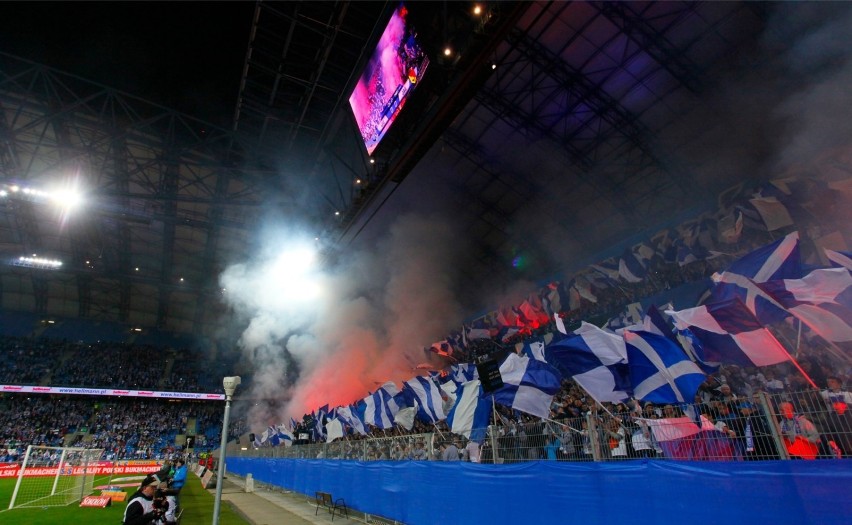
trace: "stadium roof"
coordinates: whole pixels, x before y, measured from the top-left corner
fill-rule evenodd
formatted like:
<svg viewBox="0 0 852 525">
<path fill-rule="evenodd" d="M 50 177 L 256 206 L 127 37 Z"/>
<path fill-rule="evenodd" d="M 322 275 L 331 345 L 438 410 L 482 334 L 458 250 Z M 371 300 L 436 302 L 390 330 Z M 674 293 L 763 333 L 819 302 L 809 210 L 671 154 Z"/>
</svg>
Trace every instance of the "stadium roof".
<svg viewBox="0 0 852 525">
<path fill-rule="evenodd" d="M 432 81 L 371 163 L 354 125 L 347 98 L 396 2 L 263 2 L 255 3 L 148 3 L 19 5 L 4 19 L 0 44 L 0 174 L 0 255 L 11 262 L 35 255 L 64 262 L 53 271 L 19 264 L 0 265 L 1 308 L 53 316 L 115 321 L 185 333 L 213 334 L 226 310 L 218 277 L 228 265 L 245 259 L 261 242 L 256 235 L 270 215 L 299 224 L 323 240 L 330 261 L 377 242 L 401 214 L 423 214 L 451 221 L 460 260 L 455 290 L 468 312 L 488 306 L 486 293 L 520 279 L 537 280 L 562 274 L 715 204 L 716 194 L 735 183 L 767 178 L 785 159 L 777 153 L 792 132 L 776 109 L 809 78 L 839 62 L 838 56 L 807 48 L 810 34 L 848 15 L 848 5 L 739 2 L 489 2 L 483 15 L 471 15 L 472 2 L 421 3 L 418 15 L 427 51 L 433 53 Z M 79 179 L 88 203 L 84 213 L 66 215 L 46 201 L 57 184 Z M 456 55 L 444 60 L 439 53 L 446 41 L 453 41 Z M 814 69 L 803 68 L 803 49 L 808 51 Z"/>
</svg>

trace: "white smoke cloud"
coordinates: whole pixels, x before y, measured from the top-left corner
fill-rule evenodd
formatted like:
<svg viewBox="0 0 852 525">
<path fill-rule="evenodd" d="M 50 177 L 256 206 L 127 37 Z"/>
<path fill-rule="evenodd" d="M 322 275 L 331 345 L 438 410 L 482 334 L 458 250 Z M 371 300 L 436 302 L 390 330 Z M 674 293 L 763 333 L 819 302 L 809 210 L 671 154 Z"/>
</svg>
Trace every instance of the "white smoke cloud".
<svg viewBox="0 0 852 525">
<path fill-rule="evenodd" d="M 276 249 L 269 248 L 255 261 L 232 265 L 219 278 L 231 306 L 249 321 L 238 342 L 253 371 L 249 395 L 258 400 L 249 413 L 249 423 L 254 429 L 285 421 L 328 403 L 332 407 L 357 401 L 386 380 L 403 381 L 415 375 L 414 366 L 424 360 L 423 348 L 445 336 L 463 317 L 453 291 L 458 281 L 458 236 L 441 216 L 408 215 L 398 219 L 374 249 L 353 249 L 341 254 L 338 266 L 312 276 L 322 282 L 322 293 L 313 301 L 295 303 L 281 300 L 282 287 L 288 282 L 275 282 L 269 271 L 277 250 L 286 249 L 299 237 L 291 232 L 269 237 Z"/>
</svg>

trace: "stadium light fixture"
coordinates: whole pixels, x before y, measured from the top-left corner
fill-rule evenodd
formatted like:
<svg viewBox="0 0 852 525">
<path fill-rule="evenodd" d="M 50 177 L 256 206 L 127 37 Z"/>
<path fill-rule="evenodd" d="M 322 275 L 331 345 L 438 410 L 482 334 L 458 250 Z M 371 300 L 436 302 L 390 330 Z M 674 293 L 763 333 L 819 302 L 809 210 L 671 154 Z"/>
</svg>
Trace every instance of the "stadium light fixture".
<svg viewBox="0 0 852 525">
<path fill-rule="evenodd" d="M 33 253 L 33 257 L 20 256 L 19 258 L 12 260 L 11 264 L 16 266 L 41 269 L 56 270 L 61 268 L 63 264 L 61 260 L 42 258 Z"/>
<path fill-rule="evenodd" d="M 227 444 L 231 399 L 237 387 L 241 382 L 240 376 L 230 376 L 223 379 L 223 387 L 225 391 L 226 398 L 226 402 L 223 421 L 222 437 L 220 443 L 219 463 L 217 472 L 216 491 L 212 523 L 214 525 L 218 525 L 221 503 L 222 488 L 225 466 L 225 452 Z"/>
<path fill-rule="evenodd" d="M 84 200 L 83 194 L 74 187 L 68 187 L 51 190 L 45 190 L 33 187 L 11 184 L 0 189 L 0 197 L 5 198 L 12 198 L 26 200 L 37 203 L 50 202 L 56 205 L 66 212 L 69 212 L 83 204 Z"/>
</svg>

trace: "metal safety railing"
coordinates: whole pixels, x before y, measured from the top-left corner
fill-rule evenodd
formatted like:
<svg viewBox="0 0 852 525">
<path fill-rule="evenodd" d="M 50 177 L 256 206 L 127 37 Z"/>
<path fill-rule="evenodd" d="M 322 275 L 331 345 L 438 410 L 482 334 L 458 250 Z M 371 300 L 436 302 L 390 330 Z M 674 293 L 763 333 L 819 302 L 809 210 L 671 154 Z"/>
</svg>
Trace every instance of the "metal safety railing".
<svg viewBox="0 0 852 525">
<path fill-rule="evenodd" d="M 808 390 L 799 392 L 772 394 L 760 393 L 747 397 L 721 397 L 706 403 L 653 405 L 636 403 L 630 410 L 625 406 L 601 406 L 582 417 L 521 422 L 504 419 L 472 435 L 482 437 L 474 441 L 462 435 L 439 431 L 423 434 L 399 436 L 352 436 L 328 443 L 229 450 L 229 455 L 243 456 L 367 461 L 456 460 L 490 463 L 508 463 L 530 461 L 613 461 L 649 458 L 685 460 L 742 461 L 781 459 L 839 459 L 852 457 L 852 394 L 844 391 Z"/>
</svg>

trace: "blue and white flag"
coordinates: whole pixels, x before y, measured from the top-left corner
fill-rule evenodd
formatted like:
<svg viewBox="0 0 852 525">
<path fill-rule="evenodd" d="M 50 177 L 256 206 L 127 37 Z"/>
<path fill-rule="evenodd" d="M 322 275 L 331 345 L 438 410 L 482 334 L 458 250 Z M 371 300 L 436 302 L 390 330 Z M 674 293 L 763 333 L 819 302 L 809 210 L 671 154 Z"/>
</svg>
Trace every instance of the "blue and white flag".
<svg viewBox="0 0 852 525">
<path fill-rule="evenodd" d="M 598 298 L 593 292 L 591 282 L 586 278 L 582 276 L 577 276 L 571 280 L 568 286 L 568 300 L 567 307 L 563 310 L 573 310 L 579 308 L 581 305 L 581 299 L 594 303 L 598 303 Z"/>
<path fill-rule="evenodd" d="M 601 402 L 621 402 L 629 397 L 630 386 L 626 347 L 622 337 L 603 330 L 593 325 L 583 322 L 581 327 L 568 337 L 547 346 L 545 352 L 546 361 L 558 369 L 566 376 L 571 377 L 585 389 L 592 397 Z"/>
<path fill-rule="evenodd" d="M 801 279 L 787 279 L 762 283 L 760 287 L 786 307 L 789 312 L 826 340 L 837 343 L 845 343 L 852 342 L 852 274 L 844 268 L 818 269 Z"/>
<path fill-rule="evenodd" d="M 650 305 L 646 311 L 643 321 L 643 331 L 657 334 L 666 337 L 675 342 L 677 341 L 673 328 L 666 320 L 655 305 Z M 671 302 L 662 309 L 667 310 L 672 310 Z"/>
<path fill-rule="evenodd" d="M 545 345 L 542 339 L 537 338 L 535 339 L 528 339 L 523 342 L 523 353 L 528 357 L 539 361 L 546 362 L 544 355 L 544 351 Z"/>
<path fill-rule="evenodd" d="M 627 351 L 631 382 L 633 386 L 633 395 L 636 399 L 658 403 L 692 403 L 699 387 L 705 379 L 705 375 L 696 364 L 691 361 L 679 345 L 666 336 L 645 332 L 634 332 L 626 331 L 624 335 Z"/>
<path fill-rule="evenodd" d="M 560 389 L 562 376 L 558 370 L 545 362 L 536 360 L 510 353 L 499 368 L 503 383 L 503 387 L 495 391 L 493 395 L 496 402 L 523 412 L 540 417 L 549 417 L 552 398 Z"/>
<path fill-rule="evenodd" d="M 734 299 L 739 299 L 746 307 L 752 315 L 765 325 L 773 324 L 786 318 L 790 315 L 783 306 L 777 300 L 760 288 L 759 284 L 742 275 L 729 272 L 712 275 L 712 279 L 715 283 L 709 297 L 706 302 L 711 303 L 725 302 Z"/>
<path fill-rule="evenodd" d="M 802 274 L 802 267 L 799 255 L 799 241 L 798 232 L 794 232 L 775 242 L 751 252 L 733 263 L 726 271 L 713 276 L 714 286 L 707 302 L 712 303 L 724 302 L 737 297 L 762 324 L 772 324 L 789 317 L 789 313 L 774 299 L 755 285 L 771 280 L 800 278 Z"/>
<path fill-rule="evenodd" d="M 482 389 L 479 379 L 462 384 L 456 392 L 457 397 L 454 405 L 447 415 L 447 424 L 453 433 L 459 434 L 479 443 L 485 438 L 486 427 L 488 426 L 491 407 L 491 402 L 488 398 L 482 399 Z"/>
<path fill-rule="evenodd" d="M 414 419 L 417 412 L 417 407 L 407 407 L 403 408 L 396 414 L 394 423 L 410 431 L 413 427 L 414 423 Z"/>
<path fill-rule="evenodd" d="M 619 261 L 619 276 L 626 281 L 633 283 L 641 282 L 647 273 L 647 271 L 637 259 L 631 249 L 626 249 Z"/>
<path fill-rule="evenodd" d="M 382 429 L 393 428 L 394 417 L 400 408 L 394 400 L 394 396 L 398 394 L 399 390 L 393 382 L 387 382 L 374 393 L 364 398 L 365 407 L 364 414 L 364 422 Z"/>
<path fill-rule="evenodd" d="M 790 359 L 789 355 L 780 343 L 751 313 L 739 299 L 735 298 L 721 303 L 715 303 L 678 311 L 666 311 L 668 315 L 672 316 L 678 329 L 687 329 L 700 341 L 704 354 L 702 361 L 709 362 L 731 363 L 743 366 L 765 366 L 779 363 Z"/>
<path fill-rule="evenodd" d="M 271 432 L 268 440 L 272 446 L 278 446 L 283 443 L 286 446 L 291 446 L 293 439 L 293 435 L 285 430 L 283 425 L 280 425 Z"/>
<path fill-rule="evenodd" d="M 793 232 L 781 239 L 751 252 L 733 263 L 725 272 L 733 273 L 744 276 L 755 282 L 760 283 L 772 280 L 792 278 L 800 278 L 803 274 L 799 251 L 799 237 L 798 232 Z"/>
<path fill-rule="evenodd" d="M 457 365 L 453 365 L 450 367 L 451 371 L 450 377 L 455 383 L 460 384 L 476 379 L 478 379 L 478 371 L 476 367 L 473 363 L 462 363 Z"/>
<path fill-rule="evenodd" d="M 832 250 L 824 249 L 825 254 L 829 260 L 832 267 L 839 268 L 845 268 L 850 271 L 852 271 L 852 253 Z"/>
<path fill-rule="evenodd" d="M 446 418 L 442 408 L 443 401 L 440 389 L 431 379 L 418 376 L 404 382 L 403 386 L 403 390 L 412 405 L 416 402 L 418 409 L 417 415 L 425 422 L 432 423 L 443 420 Z"/>
<path fill-rule="evenodd" d="M 595 264 L 590 265 L 590 268 L 598 272 L 602 276 L 603 276 L 608 284 L 613 285 L 617 284 L 620 277 L 619 268 L 619 264 L 612 258 L 610 258 Z"/>
<path fill-rule="evenodd" d="M 335 440 L 344 436 L 344 425 L 343 421 L 339 418 L 333 418 L 327 422 L 325 426 L 326 434 L 325 442 L 331 442 Z"/>
<path fill-rule="evenodd" d="M 344 407 L 339 407 L 337 410 L 337 415 L 336 419 L 340 420 L 351 428 L 360 435 L 366 435 L 366 430 L 364 426 L 364 423 L 357 414 L 357 410 L 349 406 Z"/>
</svg>

